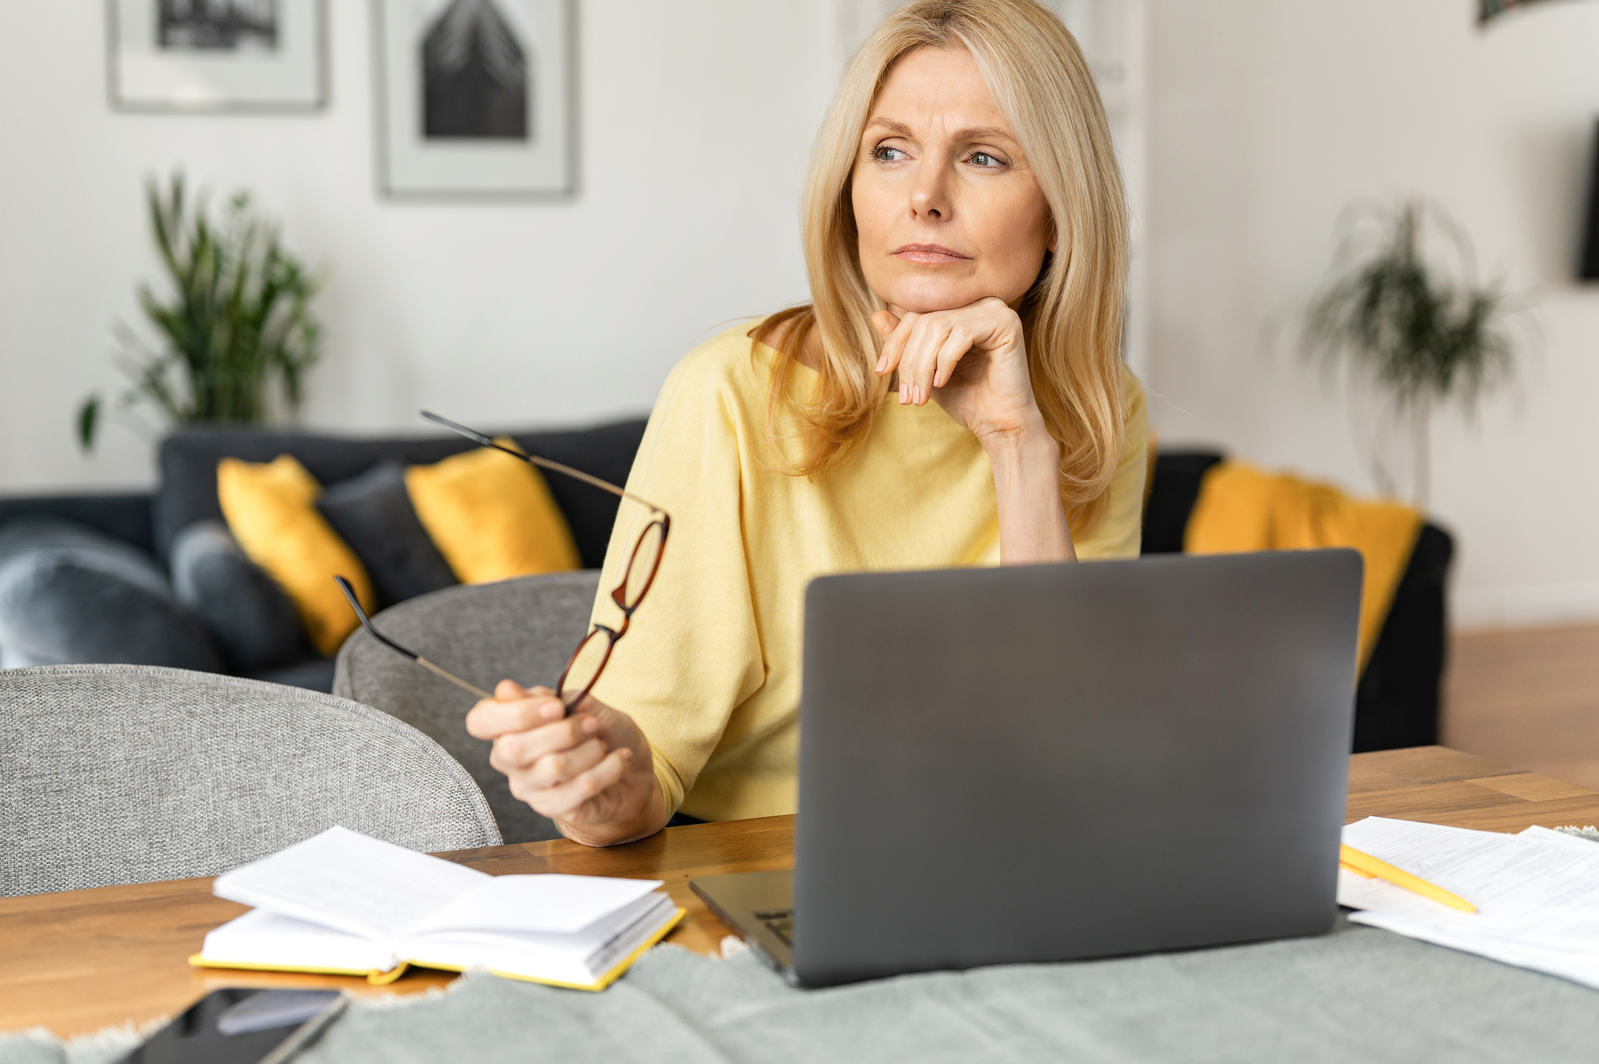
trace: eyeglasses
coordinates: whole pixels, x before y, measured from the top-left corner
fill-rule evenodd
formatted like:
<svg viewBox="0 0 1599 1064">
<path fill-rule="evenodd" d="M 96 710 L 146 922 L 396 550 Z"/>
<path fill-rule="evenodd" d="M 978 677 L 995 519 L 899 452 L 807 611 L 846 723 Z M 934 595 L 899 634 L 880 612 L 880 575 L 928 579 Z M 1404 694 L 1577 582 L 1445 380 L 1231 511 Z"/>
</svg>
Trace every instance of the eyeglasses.
<svg viewBox="0 0 1599 1064">
<path fill-rule="evenodd" d="M 536 466 L 559 472 L 647 507 L 653 516 L 634 544 L 619 584 L 609 594 L 622 614 L 621 624 L 615 627 L 595 623 L 568 660 L 556 684 L 556 693 L 565 705 L 567 715 L 590 694 L 609 661 L 616 643 L 628 633 L 632 618 L 657 576 L 670 530 L 670 516 L 662 508 L 629 491 L 579 470 L 505 446 L 491 437 L 425 410 L 421 416 L 485 447 L 498 450 Z M 381 644 L 448 681 L 484 699 L 494 699 L 492 694 L 462 679 L 377 631 L 359 602 L 353 588 L 343 576 L 334 578 L 365 630 Z"/>
</svg>

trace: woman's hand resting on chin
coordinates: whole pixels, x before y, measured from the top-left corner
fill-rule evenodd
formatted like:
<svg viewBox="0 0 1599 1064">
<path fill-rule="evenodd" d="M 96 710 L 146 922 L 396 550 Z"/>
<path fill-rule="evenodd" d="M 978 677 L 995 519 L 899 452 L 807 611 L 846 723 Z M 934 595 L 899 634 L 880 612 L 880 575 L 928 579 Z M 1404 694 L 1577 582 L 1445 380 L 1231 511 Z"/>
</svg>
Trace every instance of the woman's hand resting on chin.
<svg viewBox="0 0 1599 1064">
<path fill-rule="evenodd" d="M 918 405 L 934 400 L 988 448 L 1001 441 L 1014 442 L 1031 437 L 1041 442 L 1049 438 L 1031 386 L 1023 326 L 1019 315 L 1002 300 L 990 296 L 956 309 L 922 313 L 906 312 L 895 306 L 874 313 L 872 321 L 886 342 L 875 371 L 881 376 L 899 370 L 899 402 Z"/>
<path fill-rule="evenodd" d="M 974 434 L 988 454 L 995 476 L 1002 560 L 1007 564 L 1075 560 L 1075 552 L 1060 496 L 1058 444 L 1049 433 L 1037 405 L 1030 379 L 1023 326 L 1018 314 L 1000 298 L 987 297 L 955 309 L 914 313 L 893 306 L 875 313 L 872 321 L 886 341 L 875 371 L 881 376 L 899 370 L 899 402 L 922 405 L 933 399 L 957 422 Z"/>
<path fill-rule="evenodd" d="M 561 700 L 547 687 L 524 688 L 510 680 L 502 680 L 495 691 L 496 699 L 479 701 L 465 719 L 468 733 L 493 742 L 490 765 L 506 775 L 512 795 L 555 822 L 569 838 L 591 845 L 612 845 L 652 834 L 665 825 L 669 815 L 655 774 L 649 741 L 631 717 L 589 697 L 569 717 Z"/>
</svg>

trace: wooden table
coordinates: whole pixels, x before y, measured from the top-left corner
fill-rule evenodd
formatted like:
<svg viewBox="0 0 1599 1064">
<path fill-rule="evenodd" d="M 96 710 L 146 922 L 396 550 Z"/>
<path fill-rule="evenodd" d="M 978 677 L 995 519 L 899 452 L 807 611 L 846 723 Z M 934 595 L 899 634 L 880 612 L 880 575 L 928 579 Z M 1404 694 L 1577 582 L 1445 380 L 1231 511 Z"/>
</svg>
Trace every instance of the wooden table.
<svg viewBox="0 0 1599 1064">
<path fill-rule="evenodd" d="M 245 907 L 213 897 L 210 877 L 0 899 L 0 1031 L 41 1024 L 65 1036 L 129 1020 L 140 1021 L 176 1012 L 212 988 L 228 985 L 341 986 L 356 994 L 412 993 L 449 982 L 453 974 L 414 970 L 388 987 L 374 988 L 355 978 L 192 969 L 187 963 L 207 931 L 244 911 Z M 1439 746 L 1357 755 L 1351 761 L 1349 820 L 1375 815 L 1508 832 L 1534 825 L 1599 824 L 1599 793 Z M 792 863 L 792 816 L 668 829 L 639 843 L 601 851 L 561 840 L 463 851 L 444 856 L 494 874 L 556 872 L 660 879 L 689 916 L 667 940 L 702 953 L 715 952 L 728 930 L 687 887 L 690 877 L 714 873 L 790 867 Z"/>
</svg>

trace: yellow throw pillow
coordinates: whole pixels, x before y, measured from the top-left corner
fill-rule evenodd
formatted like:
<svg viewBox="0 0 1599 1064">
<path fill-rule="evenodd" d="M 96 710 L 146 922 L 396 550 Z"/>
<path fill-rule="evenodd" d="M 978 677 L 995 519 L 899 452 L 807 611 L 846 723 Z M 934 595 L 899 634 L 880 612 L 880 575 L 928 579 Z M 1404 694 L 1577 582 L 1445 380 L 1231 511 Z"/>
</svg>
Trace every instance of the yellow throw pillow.
<svg viewBox="0 0 1599 1064">
<path fill-rule="evenodd" d="M 367 611 L 375 609 L 375 598 L 365 567 L 313 506 L 322 487 L 295 458 L 284 454 L 269 463 L 251 463 L 226 457 L 218 465 L 218 497 L 227 525 L 247 557 L 268 572 L 286 591 L 294 603 L 317 651 L 331 657 L 359 622 L 332 578 L 336 575 L 347 577 Z"/>
<path fill-rule="evenodd" d="M 580 559 L 566 521 L 539 472 L 529 464 L 487 447 L 454 456 L 430 466 L 411 466 L 404 475 L 412 505 L 429 536 L 458 578 L 465 584 L 486 583 L 526 575 L 579 568 Z M 514 442 L 504 439 L 497 441 L 515 447 Z"/>
</svg>

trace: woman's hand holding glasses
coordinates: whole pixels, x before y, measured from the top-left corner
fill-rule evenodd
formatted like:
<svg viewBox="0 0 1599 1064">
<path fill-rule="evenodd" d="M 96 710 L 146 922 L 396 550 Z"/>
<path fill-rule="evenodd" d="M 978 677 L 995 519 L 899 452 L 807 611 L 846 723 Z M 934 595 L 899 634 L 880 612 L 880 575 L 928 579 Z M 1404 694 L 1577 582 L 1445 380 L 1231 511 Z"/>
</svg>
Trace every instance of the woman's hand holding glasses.
<svg viewBox="0 0 1599 1064">
<path fill-rule="evenodd" d="M 493 742 L 490 765 L 507 776 L 512 794 L 541 814 L 557 821 L 567 837 L 589 845 L 612 845 L 653 834 L 670 818 L 655 774 L 649 741 L 631 717 L 588 696 L 567 715 L 566 705 L 546 686 L 526 689 L 510 680 L 502 680 L 495 690 L 495 699 L 479 701 L 464 721 L 470 735 Z"/>
<path fill-rule="evenodd" d="M 512 795 L 554 821 L 569 838 L 590 845 L 613 845 L 646 836 L 662 829 L 671 815 L 655 776 L 650 746 L 645 734 L 628 715 L 604 705 L 590 695 L 658 573 L 672 522 L 665 510 L 620 487 L 570 467 L 508 447 L 485 434 L 423 410 L 422 416 L 486 447 L 575 478 L 646 507 L 651 515 L 640 531 L 617 584 L 608 595 L 619 613 L 609 624 L 593 624 L 564 667 L 555 690 L 544 687 L 525 689 L 512 680 L 502 680 L 492 695 L 381 633 L 372 623 L 348 581 L 340 575 L 334 578 L 364 629 L 379 643 L 481 699 L 465 718 L 469 735 L 493 742 L 490 764 L 507 776 Z"/>
</svg>

